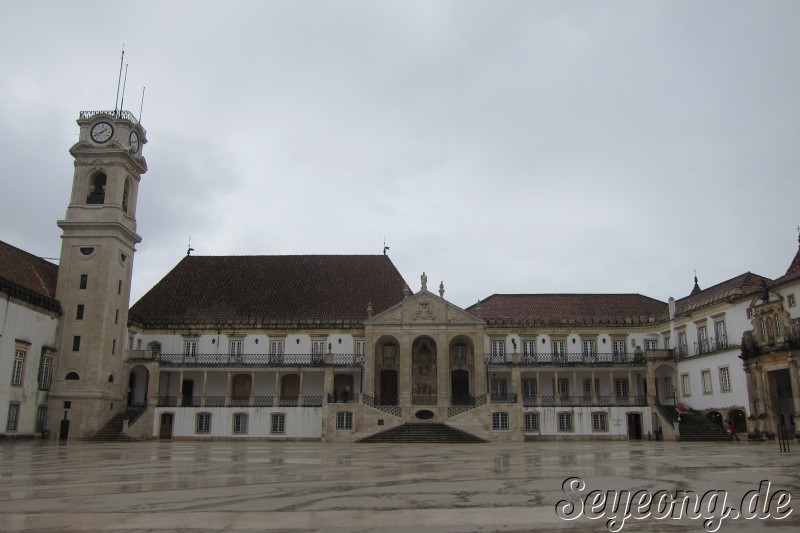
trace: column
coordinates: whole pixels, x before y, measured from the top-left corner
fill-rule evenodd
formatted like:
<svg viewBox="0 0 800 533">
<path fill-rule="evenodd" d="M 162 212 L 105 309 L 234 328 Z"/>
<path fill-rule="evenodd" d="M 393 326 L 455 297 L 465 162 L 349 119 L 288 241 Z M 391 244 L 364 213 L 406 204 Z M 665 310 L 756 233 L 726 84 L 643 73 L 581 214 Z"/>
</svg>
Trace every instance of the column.
<svg viewBox="0 0 800 533">
<path fill-rule="evenodd" d="M 201 395 L 201 406 L 205 407 L 206 405 L 207 389 L 207 381 L 208 371 L 204 369 L 203 374 L 203 381 Z"/>
<path fill-rule="evenodd" d="M 411 406 L 412 386 L 412 349 L 410 335 L 407 331 L 400 334 L 398 350 L 398 396 L 400 405 Z"/>
<path fill-rule="evenodd" d="M 450 403 L 450 364 L 449 366 L 450 357 L 448 340 L 445 331 L 441 327 L 436 339 L 437 346 L 436 359 L 436 365 L 437 377 L 436 381 L 437 391 L 437 405 L 442 406 L 448 406 Z"/>
<path fill-rule="evenodd" d="M 598 391 L 596 386 L 596 382 L 595 373 L 593 369 L 590 374 L 591 384 L 591 399 L 592 405 L 598 405 Z"/>
<path fill-rule="evenodd" d="M 536 397 L 535 404 L 537 405 L 541 405 L 541 389 L 540 374 L 539 370 L 535 371 L 536 393 Z"/>
<path fill-rule="evenodd" d="M 251 389 L 249 398 L 248 405 L 253 406 L 255 405 L 255 389 L 256 379 L 255 381 L 256 372 L 252 370 L 251 375 Z"/>
<path fill-rule="evenodd" d="M 184 372 L 182 369 L 179 374 L 179 385 L 176 403 L 179 407 L 183 406 L 183 388 Z"/>
<path fill-rule="evenodd" d="M 615 397 L 616 397 L 616 393 L 614 385 L 614 380 L 613 371 L 609 371 L 610 393 L 610 398 L 614 399 L 611 401 L 612 406 L 617 404 Z"/>
<path fill-rule="evenodd" d="M 481 336 L 475 335 L 472 339 L 473 344 L 472 351 L 472 357 L 473 365 L 471 375 L 472 373 L 473 384 L 474 388 L 472 392 L 475 397 L 479 396 L 487 392 L 486 373 L 486 369 L 483 356 L 483 340 Z"/>
<path fill-rule="evenodd" d="M 791 389 L 794 407 L 795 427 L 798 423 L 798 416 L 800 416 L 800 379 L 798 378 L 797 355 L 793 350 L 788 352 L 787 360 L 790 373 Z"/>
<path fill-rule="evenodd" d="M 517 400 L 515 401 L 519 402 L 522 396 L 521 371 L 518 366 L 514 366 L 511 370 L 511 392 L 516 395 Z"/>
<path fill-rule="evenodd" d="M 227 377 L 226 392 L 224 403 L 225 406 L 230 406 L 231 395 L 232 375 L 230 369 L 227 373 Z"/>
<path fill-rule="evenodd" d="M 273 400 L 273 406 L 280 406 L 281 395 L 282 391 L 280 385 L 280 372 L 276 370 L 275 377 L 275 386 Z"/>
<path fill-rule="evenodd" d="M 558 406 L 562 405 L 561 399 L 561 395 L 559 391 L 559 387 L 558 372 L 559 371 L 555 370 L 553 380 L 553 389 L 554 405 Z"/>
<path fill-rule="evenodd" d="M 636 395 L 631 394 L 635 391 L 633 391 L 633 387 L 632 374 L 630 370 L 629 369 L 627 373 L 628 385 L 628 405 L 632 405 L 631 397 Z"/>
<path fill-rule="evenodd" d="M 299 382 L 299 387 L 298 394 L 297 403 L 298 407 L 303 405 L 303 400 L 304 396 L 303 392 L 304 378 L 305 371 L 301 369 L 300 373 Z"/>
<path fill-rule="evenodd" d="M 334 369 L 331 367 L 326 367 L 325 370 L 324 380 L 323 397 L 323 401 L 326 402 L 328 401 L 328 395 L 332 395 L 334 384 Z M 337 402 L 335 398 L 333 403 Z M 355 382 L 354 387 L 355 389 Z"/>
</svg>

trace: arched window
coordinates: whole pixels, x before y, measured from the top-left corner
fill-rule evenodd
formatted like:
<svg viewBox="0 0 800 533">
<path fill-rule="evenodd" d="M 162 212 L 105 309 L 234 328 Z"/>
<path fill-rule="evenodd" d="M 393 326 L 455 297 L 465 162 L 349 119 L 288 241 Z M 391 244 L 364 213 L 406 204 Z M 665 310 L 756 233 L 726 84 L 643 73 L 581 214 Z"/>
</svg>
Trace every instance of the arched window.
<svg viewBox="0 0 800 533">
<path fill-rule="evenodd" d="M 109 374 L 108 378 L 108 382 L 110 383 L 114 383 L 114 376 L 113 374 Z"/>
<path fill-rule="evenodd" d="M 78 373 L 74 371 L 71 371 L 66 374 L 64 379 L 67 380 L 80 380 L 80 377 Z"/>
<path fill-rule="evenodd" d="M 97 172 L 91 179 L 90 185 L 87 198 L 87 204 L 104 204 L 106 183 L 107 179 L 106 175 L 101 172 Z"/>
</svg>

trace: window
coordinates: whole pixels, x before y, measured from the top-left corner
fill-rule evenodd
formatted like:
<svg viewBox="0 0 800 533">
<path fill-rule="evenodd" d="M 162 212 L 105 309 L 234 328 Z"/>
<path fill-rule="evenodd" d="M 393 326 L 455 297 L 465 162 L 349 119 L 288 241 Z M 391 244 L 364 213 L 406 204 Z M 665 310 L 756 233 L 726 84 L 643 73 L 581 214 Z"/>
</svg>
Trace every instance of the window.
<svg viewBox="0 0 800 533">
<path fill-rule="evenodd" d="M 704 353 L 709 351 L 708 340 L 708 334 L 706 326 L 699 326 L 698 329 L 698 343 L 699 353 Z"/>
<path fill-rule="evenodd" d="M 313 340 L 312 343 L 312 355 L 323 355 L 325 350 L 325 340 Z"/>
<path fill-rule="evenodd" d="M 52 364 L 53 358 L 50 356 L 42 356 L 40 363 L 39 376 L 38 374 L 39 390 L 49 390 L 51 381 L 52 369 Z"/>
<path fill-rule="evenodd" d="M 629 384 L 627 378 L 622 378 L 620 379 L 615 379 L 615 393 L 617 398 L 628 398 Z"/>
<path fill-rule="evenodd" d="M 499 378 L 493 378 L 491 381 L 491 390 L 492 396 L 506 396 L 506 380 Z"/>
<path fill-rule="evenodd" d="M 767 331 L 766 322 L 764 318 L 761 318 L 759 322 L 760 322 L 760 328 L 761 338 L 762 340 L 766 340 L 767 336 Z"/>
<path fill-rule="evenodd" d="M 7 423 L 6 430 L 9 431 L 16 431 L 17 429 L 19 413 L 20 405 L 19 403 L 10 403 L 9 406 Z"/>
<path fill-rule="evenodd" d="M 626 352 L 626 340 L 612 340 L 612 351 L 614 355 L 624 355 Z"/>
<path fill-rule="evenodd" d="M 22 385 L 22 380 L 23 370 L 24 364 L 25 352 L 20 350 L 16 350 L 14 360 L 12 371 L 11 381 L 11 385 Z"/>
<path fill-rule="evenodd" d="M 119 318 L 119 309 L 116 309 L 115 312 L 115 319 L 114 321 L 115 325 L 118 324 Z"/>
<path fill-rule="evenodd" d="M 536 342 L 532 340 L 526 340 L 522 342 L 522 351 L 523 355 L 528 356 L 532 356 L 536 354 Z"/>
<path fill-rule="evenodd" d="M 235 413 L 233 421 L 233 434 L 248 434 L 248 415 L 245 413 Z"/>
<path fill-rule="evenodd" d="M 604 432 L 608 430 L 607 419 L 607 413 L 603 412 L 593 412 L 592 415 L 592 431 L 597 432 Z"/>
<path fill-rule="evenodd" d="M 561 340 L 553 340 L 552 343 L 552 351 L 554 355 L 562 356 L 566 353 L 565 346 L 565 341 Z"/>
<path fill-rule="evenodd" d="M 81 274 L 80 278 L 79 289 L 84 290 L 87 288 L 88 282 L 88 275 L 86 274 Z"/>
<path fill-rule="evenodd" d="M 721 390 L 728 393 L 731 389 L 731 383 L 729 367 L 719 367 L 720 386 Z"/>
<path fill-rule="evenodd" d="M 788 307 L 795 307 L 796 305 L 796 298 L 794 294 L 790 294 L 787 299 L 788 301 Z"/>
<path fill-rule="evenodd" d="M 336 413 L 336 430 L 353 430 L 353 416 L 352 412 L 346 411 L 341 411 Z"/>
<path fill-rule="evenodd" d="M 210 433 L 211 413 L 201 412 L 196 415 L 196 433 Z"/>
<path fill-rule="evenodd" d="M 397 347 L 392 344 L 385 344 L 382 349 L 383 355 L 383 362 L 384 366 L 393 366 L 395 362 L 395 358 L 397 351 Z"/>
<path fill-rule="evenodd" d="M 72 347 L 72 351 L 76 352 L 80 350 L 81 338 L 80 336 L 74 336 L 73 339 Z"/>
<path fill-rule="evenodd" d="M 198 352 L 198 342 L 195 340 L 186 340 L 184 346 L 184 355 L 191 356 L 196 356 Z"/>
<path fill-rule="evenodd" d="M 83 320 L 84 314 L 84 304 L 79 304 L 77 305 L 76 314 L 76 320 Z"/>
<path fill-rule="evenodd" d="M 536 379 L 523 379 L 523 393 L 524 397 L 529 398 L 535 398 L 537 395 L 537 383 Z"/>
<path fill-rule="evenodd" d="M 669 349 L 670 347 L 670 338 L 669 336 L 665 336 L 664 339 L 664 349 Z"/>
<path fill-rule="evenodd" d="M 122 289 L 122 280 L 119 280 L 118 283 L 118 295 L 121 295 Z"/>
<path fill-rule="evenodd" d="M 66 374 L 64 379 L 67 380 L 80 380 L 80 376 L 77 372 L 73 371 L 71 371 Z"/>
<path fill-rule="evenodd" d="M 685 398 L 691 396 L 690 377 L 688 373 L 681 375 L 682 389 L 682 394 Z"/>
<path fill-rule="evenodd" d="M 501 358 L 505 355 L 505 340 L 492 340 L 491 343 L 491 356 Z"/>
<path fill-rule="evenodd" d="M 596 350 L 596 341 L 583 341 L 583 353 L 586 355 L 593 355 L 597 353 Z"/>
<path fill-rule="evenodd" d="M 710 370 L 703 370 L 702 373 L 703 390 L 704 394 L 711 394 L 713 391 Z"/>
<path fill-rule="evenodd" d="M 657 348 L 657 340 L 653 339 L 647 339 L 644 341 L 645 349 L 646 351 L 650 351 L 658 349 Z"/>
<path fill-rule="evenodd" d="M 285 434 L 285 413 L 275 413 L 271 415 L 271 433 L 276 434 Z"/>
<path fill-rule="evenodd" d="M 782 336 L 782 327 L 781 320 L 780 316 L 776 316 L 775 319 L 775 330 L 776 336 Z"/>
<path fill-rule="evenodd" d="M 590 396 L 592 393 L 592 382 L 591 378 L 584 378 L 583 385 L 583 392 L 585 396 Z M 594 391 L 599 394 L 599 378 L 595 378 L 594 387 Z"/>
<path fill-rule="evenodd" d="M 115 354 L 116 343 L 116 339 L 112 339 L 112 349 L 111 351 L 112 355 Z"/>
<path fill-rule="evenodd" d="M 38 434 L 45 430 L 46 425 L 47 407 L 46 405 L 40 405 L 37 409 L 37 414 L 35 430 Z"/>
<path fill-rule="evenodd" d="M 509 430 L 509 422 L 508 413 L 504 412 L 493 412 L 492 415 L 492 430 Z"/>
<path fill-rule="evenodd" d="M 717 344 L 717 348 L 727 348 L 728 344 L 728 334 L 725 328 L 725 322 L 720 321 L 718 322 L 714 322 L 714 336 L 716 340 Z"/>
<path fill-rule="evenodd" d="M 454 362 L 461 365 L 466 364 L 466 360 L 467 348 L 465 344 L 455 344 L 454 347 Z"/>
<path fill-rule="evenodd" d="M 365 341 L 363 340 L 356 340 L 354 344 L 354 346 L 355 354 L 360 355 L 364 355 L 365 351 Z"/>
<path fill-rule="evenodd" d="M 566 378 L 558 378 L 557 385 L 557 389 L 558 395 L 562 398 L 569 397 L 569 380 Z"/>
<path fill-rule="evenodd" d="M 558 431 L 562 432 L 566 432 L 573 431 L 573 414 L 570 412 L 562 412 L 558 414 Z"/>
<path fill-rule="evenodd" d="M 276 355 L 280 355 L 284 354 L 284 340 L 272 340 L 270 347 L 270 353 Z"/>
<path fill-rule="evenodd" d="M 680 354 L 685 355 L 687 354 L 687 341 L 686 332 L 678 332 L 678 349 Z"/>
<path fill-rule="evenodd" d="M 232 355 L 243 355 L 243 340 L 231 340 L 229 344 L 229 353 Z"/>
<path fill-rule="evenodd" d="M 539 412 L 526 412 L 524 416 L 525 431 L 539 431 Z"/>
</svg>

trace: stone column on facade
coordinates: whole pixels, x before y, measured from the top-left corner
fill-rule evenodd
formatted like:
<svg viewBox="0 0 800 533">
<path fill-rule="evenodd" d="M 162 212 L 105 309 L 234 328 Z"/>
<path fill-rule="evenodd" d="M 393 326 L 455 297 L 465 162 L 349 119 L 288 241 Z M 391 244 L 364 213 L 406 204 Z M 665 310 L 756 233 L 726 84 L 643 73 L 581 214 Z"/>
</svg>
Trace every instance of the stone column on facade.
<svg viewBox="0 0 800 533">
<path fill-rule="evenodd" d="M 333 367 L 326 367 L 324 377 L 324 386 L 323 391 L 324 401 L 327 401 L 327 397 L 332 394 L 334 386 L 334 371 Z M 336 400 L 334 397 L 334 403 Z M 354 388 L 355 390 L 355 383 Z"/>
<path fill-rule="evenodd" d="M 592 405 L 598 405 L 598 391 L 596 386 L 596 382 L 595 373 L 593 369 L 590 375 L 591 382 L 590 387 L 591 395 L 591 399 Z"/>
<path fill-rule="evenodd" d="M 512 394 L 516 395 L 517 402 L 521 401 L 522 394 L 521 371 L 518 366 L 514 366 L 511 370 L 511 380 L 512 384 L 511 389 Z"/>
<path fill-rule="evenodd" d="M 756 382 L 759 392 L 757 396 L 756 406 L 758 411 L 757 415 L 766 414 L 768 420 L 769 416 L 767 399 L 768 397 L 768 391 L 766 387 L 764 376 L 765 371 L 760 363 L 756 362 Z M 762 431 L 766 431 L 766 419 L 764 419 L 759 416 L 758 430 Z"/>
<path fill-rule="evenodd" d="M 303 390 L 304 383 L 304 379 L 305 371 L 301 370 L 299 377 L 299 383 L 297 403 L 298 406 L 302 406 L 304 398 L 304 388 Z"/>
<path fill-rule="evenodd" d="M 207 395 L 207 385 L 208 371 L 204 369 L 203 374 L 203 381 L 201 393 L 201 406 L 205 407 L 206 405 L 207 399 L 206 401 Z"/>
<path fill-rule="evenodd" d="M 400 335 L 399 344 L 399 356 L 398 397 L 400 405 L 411 406 L 412 386 L 412 346 L 409 332 L 405 331 Z"/>
<path fill-rule="evenodd" d="M 535 371 L 536 394 L 536 398 L 534 401 L 539 405 L 541 405 L 541 389 L 540 374 L 539 370 Z"/>
<path fill-rule="evenodd" d="M 570 395 L 575 397 L 579 396 L 578 392 L 581 390 L 578 383 L 577 372 L 573 370 L 573 387 L 574 394 Z"/>
<path fill-rule="evenodd" d="M 224 402 L 224 406 L 230 406 L 231 399 L 232 393 L 232 373 L 230 370 L 227 372 L 226 385 L 226 392 Z"/>
<path fill-rule="evenodd" d="M 437 405 L 442 406 L 450 406 L 450 351 L 446 331 L 441 325 L 437 338 L 436 366 L 437 378 Z"/>
<path fill-rule="evenodd" d="M 374 344 L 374 339 L 372 334 L 369 333 L 365 334 L 364 349 L 364 365 L 362 368 L 363 377 L 362 382 L 362 390 L 361 392 L 372 396 L 376 396 L 375 391 L 375 371 L 376 347 Z M 330 390 L 332 392 L 332 385 Z"/>
<path fill-rule="evenodd" d="M 756 429 L 755 424 L 755 418 L 759 412 L 756 404 L 757 394 L 758 394 L 755 382 L 755 371 L 753 361 L 745 361 L 744 368 L 749 407 L 749 413 L 752 418 L 753 416 L 752 427 L 748 428 L 752 430 Z"/>
<path fill-rule="evenodd" d="M 554 369 L 553 386 L 554 405 L 558 406 L 562 406 L 561 398 L 561 394 L 559 390 L 559 384 L 558 371 Z"/>
<path fill-rule="evenodd" d="M 276 370 L 275 377 L 275 386 L 273 400 L 273 406 L 280 406 L 281 397 L 280 376 L 280 372 Z"/>
<path fill-rule="evenodd" d="M 790 373 L 791 383 L 791 392 L 793 401 L 794 413 L 796 419 L 800 414 L 800 383 L 799 374 L 797 366 L 798 364 L 798 355 L 796 351 L 789 351 L 787 357 L 787 361 Z"/>
<path fill-rule="evenodd" d="M 634 384 L 632 380 L 632 372 L 628 369 L 627 375 L 629 404 L 630 406 L 630 397 L 636 395 L 633 395 L 633 386 Z"/>
<path fill-rule="evenodd" d="M 647 398 L 647 402 L 650 407 L 655 406 L 658 401 L 658 398 L 656 398 L 656 384 L 655 371 L 654 367 L 652 363 L 648 362 L 646 366 L 646 378 Z"/>
<path fill-rule="evenodd" d="M 484 363 L 483 348 L 483 338 L 473 337 L 473 366 L 472 371 L 474 383 L 474 395 L 477 396 L 487 393 L 486 368 Z"/>
<path fill-rule="evenodd" d="M 183 390 L 184 372 L 182 369 L 179 373 L 179 384 L 177 396 L 177 406 L 183 406 Z"/>
<path fill-rule="evenodd" d="M 249 394 L 248 405 L 253 406 L 255 405 L 255 394 L 256 372 L 251 370 L 250 396 Z"/>
<path fill-rule="evenodd" d="M 613 371 L 609 371 L 610 392 L 611 390 L 610 396 L 613 400 L 612 401 L 613 405 L 617 405 L 616 393 L 614 385 L 614 378 Z"/>
</svg>

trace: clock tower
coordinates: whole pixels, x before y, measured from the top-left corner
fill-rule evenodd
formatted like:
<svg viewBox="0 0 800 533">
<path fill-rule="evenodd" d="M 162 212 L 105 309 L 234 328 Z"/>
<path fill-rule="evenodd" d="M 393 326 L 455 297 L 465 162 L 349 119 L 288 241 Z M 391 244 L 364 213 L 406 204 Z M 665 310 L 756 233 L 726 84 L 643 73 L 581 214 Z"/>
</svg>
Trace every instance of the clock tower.
<svg viewBox="0 0 800 533">
<path fill-rule="evenodd" d="M 60 438 L 84 438 L 92 435 L 125 406 L 127 378 L 123 374 L 124 353 L 127 346 L 127 321 L 135 246 L 142 238 L 137 234 L 135 217 L 140 177 L 148 170 L 141 149 L 146 142 L 146 132 L 132 113 L 125 111 L 83 111 L 77 122 L 80 127 L 79 140 L 69 151 L 75 160 L 71 197 L 65 217 L 57 223 L 62 232 L 62 244 L 56 294 L 63 310 L 59 330 L 59 349 L 50 396 L 48 428 Z"/>
</svg>

